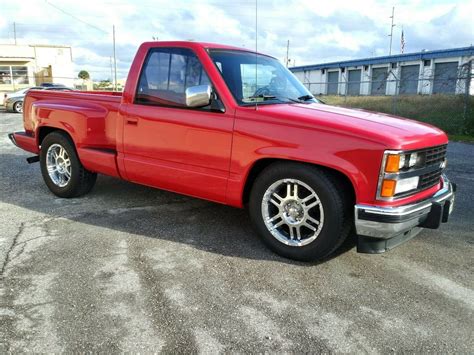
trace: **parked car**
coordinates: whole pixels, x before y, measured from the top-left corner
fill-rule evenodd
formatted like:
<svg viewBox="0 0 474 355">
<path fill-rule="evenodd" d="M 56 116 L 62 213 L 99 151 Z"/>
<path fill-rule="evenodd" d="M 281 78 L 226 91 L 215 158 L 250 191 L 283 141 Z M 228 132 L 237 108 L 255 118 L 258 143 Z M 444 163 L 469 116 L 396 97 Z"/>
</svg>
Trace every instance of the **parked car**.
<svg viewBox="0 0 474 355">
<path fill-rule="evenodd" d="M 39 85 L 41 87 L 50 88 L 54 87 L 59 88 L 66 88 L 66 86 L 62 84 L 54 83 L 43 83 Z"/>
<path fill-rule="evenodd" d="M 26 94 L 29 90 L 47 90 L 66 91 L 70 91 L 75 90 L 70 88 L 63 85 L 57 85 L 52 86 L 40 86 L 29 88 L 23 89 L 10 94 L 5 94 L 4 105 L 7 111 L 11 112 L 22 113 L 23 111 L 23 104 L 24 98 Z"/>
<path fill-rule="evenodd" d="M 39 161 L 45 183 L 55 195 L 66 198 L 81 196 L 91 190 L 99 173 L 236 207 L 247 207 L 256 230 L 264 242 L 276 253 L 296 260 L 316 260 L 325 258 L 338 248 L 352 229 L 358 234 L 357 251 L 371 253 L 384 252 L 414 236 L 423 228 L 437 228 L 448 219 L 453 209 L 455 186 L 443 173 L 446 164 L 447 136 L 441 130 L 427 124 L 379 113 L 335 107 L 318 103 L 302 84 L 275 58 L 235 47 L 195 42 L 149 42 L 141 45 L 131 67 L 124 92 L 54 92 L 31 90 L 26 97 L 24 113 L 24 131 L 9 134 L 13 143 L 34 154 L 28 161 Z"/>
<path fill-rule="evenodd" d="M 2 105 L 5 105 L 7 99 L 11 97 L 22 96 L 24 96 L 26 92 L 27 91 L 31 89 L 29 86 L 28 88 L 24 88 L 13 92 L 8 93 L 4 93 L 3 98 Z"/>
<path fill-rule="evenodd" d="M 34 87 L 32 88 L 26 88 L 10 93 L 6 93 L 4 94 L 4 98 L 3 105 L 6 107 L 7 111 L 22 113 L 23 101 L 24 97 L 29 90 L 32 89 L 44 89 L 40 87 Z"/>
</svg>

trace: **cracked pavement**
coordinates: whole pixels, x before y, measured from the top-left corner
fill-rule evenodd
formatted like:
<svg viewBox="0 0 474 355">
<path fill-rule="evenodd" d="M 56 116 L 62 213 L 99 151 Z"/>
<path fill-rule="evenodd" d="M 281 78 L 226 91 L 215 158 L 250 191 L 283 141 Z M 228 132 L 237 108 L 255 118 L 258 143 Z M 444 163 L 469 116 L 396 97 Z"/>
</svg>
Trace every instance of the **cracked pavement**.
<svg viewBox="0 0 474 355">
<path fill-rule="evenodd" d="M 0 261 L 1 268 L 0 299 L 0 352 L 132 352 L 207 353 L 231 351 L 246 352 L 413 352 L 471 352 L 474 347 L 474 284 L 473 280 L 474 210 L 474 145 L 451 143 L 448 150 L 448 175 L 459 186 L 455 209 L 450 222 L 438 230 L 425 230 L 414 239 L 385 254 L 379 255 L 357 254 L 350 239 L 336 256 L 320 265 L 293 262 L 274 255 L 261 244 L 252 230 L 244 211 L 100 176 L 93 192 L 82 198 L 66 200 L 57 198 L 48 191 L 42 180 L 38 164 L 27 165 L 25 159 L 29 154 L 11 145 L 6 134 L 23 128 L 21 115 L 0 112 Z"/>
</svg>

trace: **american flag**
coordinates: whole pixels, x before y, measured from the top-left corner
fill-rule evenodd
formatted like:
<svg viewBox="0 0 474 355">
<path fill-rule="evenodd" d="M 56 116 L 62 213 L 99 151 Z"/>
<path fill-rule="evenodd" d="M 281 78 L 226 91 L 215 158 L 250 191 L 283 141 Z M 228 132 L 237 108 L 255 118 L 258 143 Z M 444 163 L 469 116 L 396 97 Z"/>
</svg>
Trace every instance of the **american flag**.
<svg viewBox="0 0 474 355">
<path fill-rule="evenodd" d="M 405 45 L 404 32 L 402 28 L 401 37 L 401 44 L 400 42 L 401 53 L 404 53 L 405 47 Z"/>
</svg>

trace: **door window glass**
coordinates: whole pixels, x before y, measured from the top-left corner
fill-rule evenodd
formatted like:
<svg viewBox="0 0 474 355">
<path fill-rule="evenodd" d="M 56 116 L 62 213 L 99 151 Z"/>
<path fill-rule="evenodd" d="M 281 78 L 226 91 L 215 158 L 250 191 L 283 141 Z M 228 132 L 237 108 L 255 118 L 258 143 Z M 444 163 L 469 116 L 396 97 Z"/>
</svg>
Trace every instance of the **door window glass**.
<svg viewBox="0 0 474 355">
<path fill-rule="evenodd" d="M 170 106 L 185 107 L 185 92 L 187 88 L 199 85 L 210 85 L 210 81 L 199 60 L 191 50 L 178 48 L 157 48 L 151 50 L 146 59 L 139 81 L 136 98 L 136 103 L 152 104 Z"/>
</svg>

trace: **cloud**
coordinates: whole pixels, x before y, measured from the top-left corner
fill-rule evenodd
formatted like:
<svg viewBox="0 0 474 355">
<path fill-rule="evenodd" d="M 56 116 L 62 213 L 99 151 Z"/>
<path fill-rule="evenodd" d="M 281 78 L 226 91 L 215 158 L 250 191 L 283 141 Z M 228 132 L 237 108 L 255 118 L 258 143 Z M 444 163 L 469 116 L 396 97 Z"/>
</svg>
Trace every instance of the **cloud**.
<svg viewBox="0 0 474 355">
<path fill-rule="evenodd" d="M 251 0 L 237 0 L 230 2 L 211 0 L 188 1 L 144 0 L 137 2 L 130 0 L 78 1 L 70 0 L 47 0 L 61 11 L 42 0 L 24 0 L 17 2 L 6 2 L 0 14 L 0 43 L 12 42 L 13 22 L 17 22 L 17 35 L 19 43 L 63 44 L 72 46 L 76 72 L 82 69 L 90 71 L 94 79 L 110 78 L 110 57 L 112 53 L 112 25 L 116 25 L 118 78 L 125 78 L 139 43 L 157 37 L 161 40 L 192 40 L 222 43 L 255 49 L 255 2 Z M 258 0 L 258 40 L 260 52 L 267 53 L 283 60 L 286 54 L 286 43 L 290 39 L 290 56 L 299 65 L 373 56 L 387 54 L 392 3 L 387 1 L 363 0 L 335 0 L 323 3 L 312 0 Z M 403 25 L 407 51 L 448 48 L 473 44 L 472 5 L 471 1 L 441 1 L 416 0 L 400 2 L 396 7 L 393 52 L 399 52 L 400 33 Z"/>
</svg>

